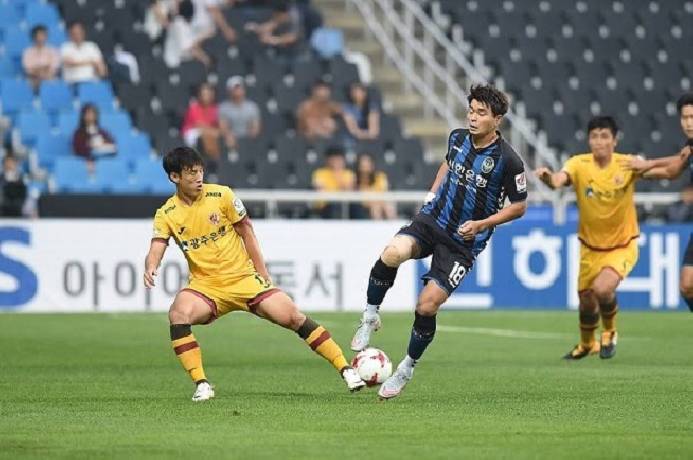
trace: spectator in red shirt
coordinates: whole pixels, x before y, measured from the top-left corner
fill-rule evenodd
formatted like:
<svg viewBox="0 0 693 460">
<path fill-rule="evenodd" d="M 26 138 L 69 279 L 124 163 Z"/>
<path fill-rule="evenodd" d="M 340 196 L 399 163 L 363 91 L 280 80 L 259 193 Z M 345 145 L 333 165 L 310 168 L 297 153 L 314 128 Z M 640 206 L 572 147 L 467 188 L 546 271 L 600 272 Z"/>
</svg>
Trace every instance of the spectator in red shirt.
<svg viewBox="0 0 693 460">
<path fill-rule="evenodd" d="M 181 131 L 186 144 L 191 147 L 196 147 L 210 158 L 218 161 L 221 151 L 219 143 L 220 135 L 218 111 L 218 107 L 215 101 L 215 92 L 211 85 L 207 83 L 203 83 L 199 88 L 197 98 L 192 100 L 185 115 Z"/>
<path fill-rule="evenodd" d="M 75 153 L 91 163 L 96 157 L 116 154 L 116 145 L 111 134 L 99 126 L 99 115 L 97 107 L 91 104 L 85 104 L 82 108 L 80 116 L 79 126 L 73 135 L 73 149 Z"/>
</svg>

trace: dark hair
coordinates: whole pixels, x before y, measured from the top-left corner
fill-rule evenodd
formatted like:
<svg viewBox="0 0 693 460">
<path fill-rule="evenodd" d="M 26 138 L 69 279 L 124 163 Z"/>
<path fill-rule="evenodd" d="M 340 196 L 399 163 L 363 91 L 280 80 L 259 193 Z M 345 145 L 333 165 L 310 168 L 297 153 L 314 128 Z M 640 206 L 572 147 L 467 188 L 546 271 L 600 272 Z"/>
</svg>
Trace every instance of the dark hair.
<svg viewBox="0 0 693 460">
<path fill-rule="evenodd" d="M 362 158 L 366 157 L 370 158 L 373 165 L 373 170 L 367 173 L 366 172 L 365 183 L 371 187 L 375 182 L 376 174 L 375 163 L 372 156 L 367 153 L 362 153 L 358 155 L 356 163 L 354 167 L 357 185 L 357 186 L 361 186 L 361 173 L 359 169 L 359 165 Z"/>
<path fill-rule="evenodd" d="M 173 172 L 180 174 L 185 169 L 190 169 L 196 166 L 203 166 L 204 162 L 202 157 L 198 151 L 190 147 L 176 147 L 165 154 L 163 158 L 163 167 L 168 177 Z"/>
<path fill-rule="evenodd" d="M 361 115 L 367 127 L 368 123 L 368 116 L 370 112 L 371 108 L 371 97 L 367 88 L 361 83 L 361 82 L 357 81 L 348 86 L 347 93 L 347 100 L 356 107 L 360 109 Z M 351 94 L 353 89 L 360 87 L 366 94 L 363 107 L 358 107 L 353 99 Z"/>
<path fill-rule="evenodd" d="M 327 158 L 335 156 L 339 156 L 344 157 L 345 155 L 344 150 L 342 147 L 335 145 L 328 147 L 325 152 L 325 157 Z"/>
<path fill-rule="evenodd" d="M 502 116 L 506 114 L 509 106 L 508 97 L 502 92 L 490 84 L 484 85 L 472 85 L 467 99 L 470 104 L 474 100 L 488 106 L 494 116 Z"/>
<path fill-rule="evenodd" d="M 79 25 L 83 27 L 84 27 L 84 25 L 81 21 L 77 20 L 73 21 L 71 21 L 68 25 L 68 30 L 72 29 L 74 26 Z"/>
<path fill-rule="evenodd" d="M 187 22 L 191 21 L 194 14 L 194 6 L 191 0 L 182 0 L 178 5 L 178 14 Z"/>
<path fill-rule="evenodd" d="M 31 38 L 35 40 L 38 33 L 42 32 L 47 33 L 47 29 L 45 25 L 40 24 L 35 26 L 31 29 Z"/>
<path fill-rule="evenodd" d="M 320 86 L 325 86 L 329 88 L 331 87 L 330 83 L 326 80 L 321 78 L 321 79 L 316 80 L 313 85 L 313 88 L 316 88 Z"/>
<path fill-rule="evenodd" d="M 684 106 L 689 105 L 693 105 L 693 92 L 687 92 L 689 93 L 685 93 L 678 99 L 677 104 L 677 109 L 679 114 L 681 114 Z"/>
<path fill-rule="evenodd" d="M 588 134 L 592 131 L 596 129 L 609 129 L 615 138 L 618 134 L 618 127 L 613 117 L 609 116 L 598 116 L 594 117 L 589 121 L 587 129 Z"/>
<path fill-rule="evenodd" d="M 96 123 L 98 127 L 99 121 L 99 111 L 97 106 L 91 103 L 87 103 L 82 106 L 80 113 L 78 130 L 82 130 L 86 129 L 85 119 L 85 115 L 88 110 L 93 110 L 96 115 Z"/>
</svg>

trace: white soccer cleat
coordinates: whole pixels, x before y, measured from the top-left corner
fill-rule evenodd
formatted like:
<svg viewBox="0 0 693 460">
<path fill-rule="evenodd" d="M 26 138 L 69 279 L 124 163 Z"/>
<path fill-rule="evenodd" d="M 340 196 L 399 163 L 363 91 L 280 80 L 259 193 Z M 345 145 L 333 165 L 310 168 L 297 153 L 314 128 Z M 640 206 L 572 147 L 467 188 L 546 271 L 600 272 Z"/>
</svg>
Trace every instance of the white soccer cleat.
<svg viewBox="0 0 693 460">
<path fill-rule="evenodd" d="M 202 382 L 197 385 L 197 387 L 192 399 L 193 402 L 200 402 L 209 400 L 215 397 L 215 393 L 213 387 L 207 382 Z"/>
<path fill-rule="evenodd" d="M 414 368 L 406 363 L 404 360 L 398 366 L 396 371 L 382 384 L 378 392 L 378 396 L 382 399 L 390 399 L 399 395 L 406 385 L 413 377 Z"/>
<path fill-rule="evenodd" d="M 356 371 L 356 370 L 350 367 L 346 367 L 342 372 L 342 377 L 346 383 L 348 388 L 351 392 L 355 392 L 360 390 L 367 385 L 361 378 Z"/>
<path fill-rule="evenodd" d="M 379 330 L 382 324 L 379 316 L 377 313 L 373 316 L 372 316 L 367 319 L 364 317 L 361 321 L 352 339 L 350 348 L 354 351 L 361 351 L 368 347 L 372 332 Z"/>
</svg>

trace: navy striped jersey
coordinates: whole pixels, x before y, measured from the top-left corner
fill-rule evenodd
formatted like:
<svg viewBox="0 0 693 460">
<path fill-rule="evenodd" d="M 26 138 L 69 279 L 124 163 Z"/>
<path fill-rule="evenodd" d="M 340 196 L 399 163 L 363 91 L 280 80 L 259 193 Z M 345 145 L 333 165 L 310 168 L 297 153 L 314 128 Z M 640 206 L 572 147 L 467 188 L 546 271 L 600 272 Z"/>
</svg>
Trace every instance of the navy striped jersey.
<svg viewBox="0 0 693 460">
<path fill-rule="evenodd" d="M 509 144 L 498 134 L 497 142 L 478 150 L 473 146 L 470 133 L 462 128 L 451 131 L 446 158 L 448 172 L 436 192 L 435 198 L 424 206 L 420 212 L 429 216 L 451 237 L 470 249 L 476 256 L 483 250 L 494 229 L 490 228 L 477 234 L 474 240 L 466 241 L 457 233 L 459 226 L 469 220 L 481 220 L 498 212 L 503 206 L 506 196 L 513 202 L 524 201 L 527 197 L 526 177 L 522 160 Z"/>
</svg>

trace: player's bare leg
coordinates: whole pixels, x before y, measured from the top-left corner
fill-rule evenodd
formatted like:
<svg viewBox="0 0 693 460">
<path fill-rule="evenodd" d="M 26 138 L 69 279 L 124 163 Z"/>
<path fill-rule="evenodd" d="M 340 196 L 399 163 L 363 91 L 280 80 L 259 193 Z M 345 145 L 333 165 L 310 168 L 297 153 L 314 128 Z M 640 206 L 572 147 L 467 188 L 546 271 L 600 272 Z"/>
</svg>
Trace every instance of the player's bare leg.
<svg viewBox="0 0 693 460">
<path fill-rule="evenodd" d="M 295 303 L 283 292 L 279 291 L 264 299 L 255 307 L 254 311 L 257 315 L 285 328 L 295 331 L 310 347 L 314 351 L 330 362 L 340 374 L 345 381 L 350 391 L 357 391 L 364 387 L 365 383 L 349 365 L 341 349 L 331 337 L 330 333 L 324 328 L 299 311 Z"/>
<path fill-rule="evenodd" d="M 621 281 L 621 277 L 614 269 L 606 267 L 602 270 L 592 284 L 592 289 L 598 302 L 602 323 L 602 331 L 600 343 L 600 358 L 605 359 L 611 358 L 615 355 L 618 336 L 616 328 L 616 318 L 618 311 L 617 297 L 615 291 Z"/>
<path fill-rule="evenodd" d="M 681 293 L 689 308 L 692 313 L 693 311 L 693 266 L 689 265 L 684 265 L 681 270 L 680 285 L 680 289 Z"/>
<path fill-rule="evenodd" d="M 433 340 L 436 328 L 436 315 L 440 307 L 448 298 L 447 292 L 438 285 L 435 281 L 431 280 L 424 288 L 419 297 L 416 308 L 415 317 L 408 348 L 407 354 L 397 367 L 396 371 L 381 385 L 378 394 L 381 399 L 390 399 L 398 396 L 413 376 L 414 367 L 427 347 Z"/>
<path fill-rule="evenodd" d="M 370 273 L 367 294 L 367 304 L 358 327 L 351 342 L 351 349 L 355 351 L 361 351 L 369 345 L 371 334 L 382 326 L 378 311 L 387 291 L 394 283 L 398 267 L 404 262 L 416 256 L 419 250 L 416 240 L 412 237 L 404 235 L 396 235 L 388 244 L 374 265 Z"/>
<path fill-rule="evenodd" d="M 212 316 L 212 311 L 207 301 L 199 294 L 190 290 L 182 290 L 177 295 L 169 310 L 170 332 L 173 349 L 184 368 L 196 385 L 196 390 L 191 400 L 196 402 L 205 401 L 215 397 L 214 389 L 207 380 L 202 364 L 201 350 L 191 330 L 191 325 L 208 323 Z"/>
</svg>

